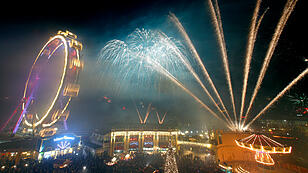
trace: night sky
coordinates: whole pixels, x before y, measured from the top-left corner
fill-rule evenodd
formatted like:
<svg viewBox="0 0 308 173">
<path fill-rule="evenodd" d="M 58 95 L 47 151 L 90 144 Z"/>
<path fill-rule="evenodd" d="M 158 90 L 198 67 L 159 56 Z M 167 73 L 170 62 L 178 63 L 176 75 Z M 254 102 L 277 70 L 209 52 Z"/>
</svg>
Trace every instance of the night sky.
<svg viewBox="0 0 308 173">
<path fill-rule="evenodd" d="M 138 105 L 142 102 L 146 108 L 150 102 L 158 110 L 162 112 L 168 112 L 166 122 L 173 126 L 183 126 L 189 124 L 200 126 L 217 127 L 219 123 L 205 111 L 186 94 L 176 87 L 166 82 L 165 88 L 160 92 L 152 90 L 141 94 L 138 90 L 121 91 L 113 92 L 116 84 L 112 84 L 112 75 L 102 81 L 97 81 L 100 69 L 96 64 L 100 49 L 111 39 L 123 39 L 137 28 L 159 29 L 178 40 L 183 40 L 177 30 L 168 20 L 168 13 L 173 12 L 182 23 L 200 55 L 225 103 L 231 113 L 230 101 L 219 50 L 206 1 L 174 0 L 165 1 L 157 0 L 155 1 L 120 1 L 93 3 L 84 1 L 79 3 L 68 2 L 62 3 L 49 1 L 38 5 L 33 3 L 13 4 L 16 2 L 9 2 L 5 10 L 0 10 L 0 77 L 1 81 L 0 92 L 0 125 L 10 116 L 22 97 L 24 86 L 32 63 L 45 42 L 59 30 L 68 30 L 76 34 L 84 46 L 82 54 L 84 62 L 84 68 L 80 77 L 80 90 L 79 97 L 74 99 L 69 107 L 71 112 L 68 122 L 69 129 L 78 130 L 85 130 L 95 128 L 108 129 L 124 123 L 133 124 L 138 122 L 138 117 L 136 113 L 134 103 Z M 307 14 L 306 10 L 308 6 L 306 0 L 299 0 L 283 31 L 253 108 L 253 113 L 257 113 L 280 91 L 294 78 L 308 66 L 304 59 L 308 58 L 307 45 L 307 29 L 305 25 Z M 228 52 L 233 88 L 237 110 L 239 111 L 242 85 L 244 57 L 250 20 L 255 6 L 255 0 L 248 0 L 230 1 L 219 1 L 224 31 Z M 274 1 L 264 0 L 260 12 L 269 7 L 260 28 L 255 47 L 248 87 L 247 98 L 251 95 L 268 46 L 284 5 L 285 1 Z M 296 117 L 295 110 L 286 97 L 283 98 L 261 118 L 286 119 Z M 308 81 L 306 76 L 289 93 L 307 93 Z M 156 123 L 154 113 L 148 122 Z M 108 103 L 103 97 L 111 97 L 112 103 Z M 204 102 L 208 101 L 204 95 Z M 201 93 L 196 89 L 195 93 Z"/>
</svg>

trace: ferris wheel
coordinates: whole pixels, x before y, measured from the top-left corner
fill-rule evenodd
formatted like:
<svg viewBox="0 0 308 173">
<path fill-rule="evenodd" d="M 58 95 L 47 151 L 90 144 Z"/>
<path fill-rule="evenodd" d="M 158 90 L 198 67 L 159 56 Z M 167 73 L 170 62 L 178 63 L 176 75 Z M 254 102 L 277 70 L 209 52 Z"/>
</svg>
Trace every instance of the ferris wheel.
<svg viewBox="0 0 308 173">
<path fill-rule="evenodd" d="M 22 121 L 25 126 L 33 129 L 39 127 L 43 129 L 49 128 L 62 118 L 62 119 L 66 120 L 69 115 L 68 106 L 72 98 L 78 96 L 79 90 L 78 77 L 79 79 L 79 73 L 83 66 L 80 59 L 80 52 L 82 49 L 82 45 L 77 39 L 76 35 L 68 31 L 65 32 L 59 31 L 55 36 L 51 37 L 43 47 L 36 58 L 31 68 L 26 82 L 21 105 L 21 113 L 12 133 L 16 133 L 17 130 Z"/>
</svg>

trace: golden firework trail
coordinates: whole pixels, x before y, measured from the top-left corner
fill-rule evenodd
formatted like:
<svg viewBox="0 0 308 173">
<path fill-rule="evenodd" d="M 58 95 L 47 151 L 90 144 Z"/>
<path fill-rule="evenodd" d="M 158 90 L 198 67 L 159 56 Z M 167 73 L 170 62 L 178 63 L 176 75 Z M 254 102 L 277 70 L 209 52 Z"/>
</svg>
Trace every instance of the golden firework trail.
<svg viewBox="0 0 308 173">
<path fill-rule="evenodd" d="M 223 43 L 225 48 L 226 48 L 226 45 L 223 32 L 222 23 L 220 12 L 219 5 L 218 7 L 218 2 L 219 1 L 215 0 L 215 7 L 217 19 L 219 26 L 219 28 L 222 39 L 223 42 L 221 43 Z"/>
<path fill-rule="evenodd" d="M 135 104 L 137 114 L 138 114 L 139 119 L 141 124 L 145 124 L 149 115 L 151 111 L 150 107 L 151 109 L 151 102 L 148 106 L 145 118 L 144 119 L 143 121 L 140 113 L 140 112 Z"/>
<path fill-rule="evenodd" d="M 217 1 L 215 1 L 216 3 L 216 11 L 213 5 L 211 0 L 208 0 L 208 2 L 210 9 L 210 14 L 211 14 L 215 29 L 222 56 L 224 67 L 226 77 L 228 85 L 231 102 L 232 104 L 235 121 L 236 123 L 237 121 L 236 110 L 234 100 L 233 90 L 232 88 L 231 77 L 229 67 L 227 52 L 224 37 L 223 32 L 221 19 L 219 11 L 218 13 L 216 12 L 219 10 Z"/>
<path fill-rule="evenodd" d="M 278 42 L 280 36 L 288 19 L 294 8 L 296 4 L 297 0 L 288 0 L 284 8 L 283 12 L 279 21 L 277 25 L 271 41 L 266 54 L 261 71 L 259 76 L 254 90 L 252 95 L 246 114 L 246 118 L 248 114 L 249 115 L 252 105 L 260 88 L 261 85 L 267 69 L 269 65 L 270 61 Z M 245 118 L 243 124 L 245 124 L 246 119 Z"/>
<path fill-rule="evenodd" d="M 143 124 L 143 120 L 142 119 L 139 111 L 137 107 L 136 106 L 136 111 L 138 115 L 140 122 L 140 124 Z"/>
<path fill-rule="evenodd" d="M 151 102 L 148 106 L 145 118 L 143 122 L 145 124 L 149 115 L 151 111 Z"/>
<path fill-rule="evenodd" d="M 162 118 L 161 120 L 158 112 L 159 111 L 156 111 L 157 119 L 158 117 L 158 122 L 159 124 L 163 124 L 164 120 L 166 116 L 167 112 L 166 111 Z"/>
<path fill-rule="evenodd" d="M 141 65 L 135 69 L 140 71 L 143 64 L 147 64 L 151 69 L 156 71 L 165 76 L 188 94 L 205 109 L 210 112 L 213 116 L 225 123 L 232 130 L 241 130 L 246 129 L 259 117 L 267 110 L 294 85 L 308 73 L 308 69 L 305 70 L 286 87 L 245 126 L 246 121 L 261 85 L 283 29 L 298 0 L 287 0 L 284 8 L 269 45 L 252 95 L 248 106 L 245 105 L 250 68 L 255 44 L 258 31 L 261 24 L 262 20 L 268 9 L 266 9 L 260 17 L 258 17 L 262 0 L 257 0 L 251 21 L 245 55 L 245 64 L 243 72 L 243 83 L 239 116 L 239 122 L 237 116 L 231 78 L 229 67 L 227 51 L 223 30 L 221 17 L 218 2 L 214 0 L 214 6 L 212 0 L 208 0 L 209 9 L 213 24 L 215 30 L 223 64 L 234 116 L 234 121 L 232 120 L 208 72 L 192 42 L 181 23 L 173 13 L 169 13 L 169 18 L 175 25 L 183 37 L 194 58 L 202 70 L 204 75 L 214 92 L 218 100 L 217 103 L 203 83 L 185 55 L 181 51 L 173 41 L 163 33 L 159 31 L 158 38 L 150 33 L 143 30 L 129 36 L 128 47 L 124 42 L 116 41 L 110 42 L 103 53 L 108 56 L 114 59 L 113 63 L 120 63 L 124 62 L 123 58 L 130 60 L 138 61 Z M 200 85 L 204 91 L 209 97 L 223 117 L 219 116 L 175 77 L 172 75 L 172 70 L 175 66 L 169 66 L 168 62 L 180 62 L 181 68 L 183 64 L 190 73 Z M 154 39 L 149 42 L 156 42 L 160 44 L 154 44 L 150 50 L 157 50 L 156 46 L 164 45 L 163 49 L 171 52 L 165 56 L 176 59 L 158 58 L 163 56 L 155 56 L 149 55 L 149 52 L 153 53 L 143 45 L 138 43 L 150 39 Z M 145 117 L 143 121 L 138 109 L 136 108 L 141 123 L 145 123 L 150 113 L 149 106 Z M 159 123 L 163 123 L 166 113 L 161 120 L 157 111 L 156 113 Z M 126 56 L 126 50 L 131 51 L 131 55 Z M 244 109 L 248 107 L 245 114 Z M 114 52 L 116 56 L 111 56 Z M 165 62 L 165 59 L 170 60 Z"/>
<path fill-rule="evenodd" d="M 198 64 L 201 68 L 203 72 L 204 75 L 209 82 L 210 85 L 214 91 L 219 101 L 223 108 L 223 110 L 227 115 L 230 122 L 234 125 L 226 108 L 213 82 L 200 57 L 193 44 L 184 28 L 181 23 L 175 15 L 176 14 L 170 13 L 169 14 L 169 18 L 175 25 L 178 29 L 185 41 L 192 53 L 194 58 L 197 60 Z"/>
<path fill-rule="evenodd" d="M 241 111 L 240 118 L 240 128 L 242 128 L 244 123 L 241 123 L 243 111 L 245 104 L 244 105 L 245 101 L 246 92 L 247 90 L 248 77 L 250 66 L 250 62 L 249 63 L 249 66 L 245 67 L 248 70 L 247 79 L 245 77 L 244 79 L 243 86 L 242 97 L 245 97 L 243 98 L 242 99 Z M 258 32 L 258 30 L 259 28 L 262 20 L 264 16 L 268 10 L 270 8 L 267 8 L 259 19 L 257 25 L 255 29 L 256 30 L 254 34 L 254 38 L 255 40 Z M 245 122 L 246 122 L 247 116 L 245 116 L 244 121 Z M 244 88 L 244 84 L 246 83 L 246 85 Z M 251 61 L 251 57 L 250 56 L 250 60 L 248 60 Z M 245 92 L 244 90 L 245 87 Z"/>
<path fill-rule="evenodd" d="M 248 127 L 258 118 L 263 114 L 264 114 L 266 110 L 267 110 L 280 98 L 294 85 L 306 75 L 308 74 L 308 68 L 307 68 L 299 75 L 290 83 L 273 99 L 272 100 L 269 104 L 262 109 L 252 120 L 248 123 L 246 127 Z"/>
<path fill-rule="evenodd" d="M 257 1 L 252 18 L 250 27 L 249 32 L 248 41 L 246 51 L 245 61 L 244 74 L 243 84 L 242 95 L 240 111 L 240 119 L 239 124 L 241 124 L 242 117 L 244 106 L 246 92 L 247 88 L 248 78 L 249 74 L 250 66 L 251 61 L 254 47 L 254 44 L 256 40 L 256 36 L 258 31 L 257 28 L 257 21 L 261 0 L 257 0 Z"/>
<path fill-rule="evenodd" d="M 149 64 L 150 63 L 154 66 L 156 70 L 167 77 L 174 83 L 182 89 L 188 94 L 195 99 L 196 103 L 197 102 L 204 108 L 208 111 L 215 117 L 219 120 L 220 120 L 225 123 L 227 123 L 226 121 L 222 119 L 212 110 L 205 104 L 196 96 L 188 89 L 179 81 L 163 67 L 158 63 L 155 62 L 151 60 L 149 60 Z M 227 125 L 229 128 L 231 127 L 227 124 Z"/>
<path fill-rule="evenodd" d="M 165 45 L 170 45 L 169 47 L 174 51 L 177 56 L 186 67 L 193 76 L 195 79 L 199 84 L 202 88 L 203 90 L 214 104 L 216 107 L 226 120 L 227 121 L 230 123 L 231 126 L 232 123 L 233 122 L 228 120 L 223 112 L 211 95 L 201 80 L 192 67 L 189 62 L 185 57 L 176 47 L 176 45 L 175 45 L 171 42 L 166 41 Z M 166 36 L 163 38 L 169 38 L 161 32 L 161 36 Z"/>
<path fill-rule="evenodd" d="M 175 51 L 177 55 L 188 70 L 193 76 L 202 88 L 203 90 L 214 104 L 219 111 L 227 121 L 231 124 L 232 124 L 232 121 L 229 122 L 229 121 L 226 117 L 225 115 L 216 102 L 210 93 L 206 88 L 203 83 L 200 79 L 199 77 L 189 63 L 179 51 Z M 171 48 L 174 48 L 174 46 L 171 46 Z"/>
</svg>

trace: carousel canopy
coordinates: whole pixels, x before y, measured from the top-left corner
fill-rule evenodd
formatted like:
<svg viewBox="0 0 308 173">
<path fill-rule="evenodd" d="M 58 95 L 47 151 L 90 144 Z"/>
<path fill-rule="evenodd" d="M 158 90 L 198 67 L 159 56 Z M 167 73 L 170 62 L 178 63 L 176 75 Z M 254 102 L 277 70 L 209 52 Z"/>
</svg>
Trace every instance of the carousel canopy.
<svg viewBox="0 0 308 173">
<path fill-rule="evenodd" d="M 235 141 L 240 147 L 249 149 L 255 151 L 260 151 L 270 153 L 291 153 L 291 147 L 289 146 L 285 146 L 271 139 L 264 135 L 261 135 L 253 134 L 245 138 L 238 140 Z"/>
</svg>

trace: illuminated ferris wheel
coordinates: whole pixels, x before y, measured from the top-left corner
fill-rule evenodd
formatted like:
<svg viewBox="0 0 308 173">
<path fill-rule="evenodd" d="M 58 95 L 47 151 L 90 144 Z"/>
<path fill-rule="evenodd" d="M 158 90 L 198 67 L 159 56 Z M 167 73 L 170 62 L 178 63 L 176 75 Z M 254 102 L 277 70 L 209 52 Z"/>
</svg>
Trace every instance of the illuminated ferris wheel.
<svg viewBox="0 0 308 173">
<path fill-rule="evenodd" d="M 80 60 L 80 52 L 82 49 L 82 45 L 77 39 L 76 35 L 68 31 L 64 32 L 60 31 L 55 36 L 50 38 L 48 42 L 43 47 L 36 58 L 30 70 L 25 86 L 21 108 L 21 113 L 12 133 L 16 133 L 17 130 L 22 121 L 25 126 L 33 129 L 39 127 L 43 129 L 43 130 L 49 128 L 61 119 L 67 120 L 69 113 L 67 109 L 72 97 L 76 97 L 79 92 L 79 86 L 78 81 L 79 73 L 82 67 L 82 64 Z"/>
</svg>

